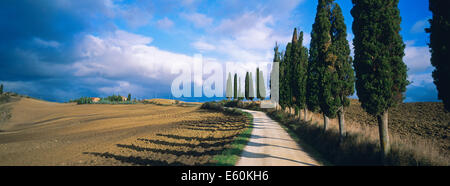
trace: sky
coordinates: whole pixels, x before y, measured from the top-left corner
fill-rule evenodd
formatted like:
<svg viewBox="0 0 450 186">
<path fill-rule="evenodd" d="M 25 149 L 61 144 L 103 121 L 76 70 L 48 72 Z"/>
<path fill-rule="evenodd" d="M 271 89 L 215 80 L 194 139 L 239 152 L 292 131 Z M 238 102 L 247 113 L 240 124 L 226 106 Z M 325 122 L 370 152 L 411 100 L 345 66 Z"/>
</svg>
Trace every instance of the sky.
<svg viewBox="0 0 450 186">
<path fill-rule="evenodd" d="M 250 68 L 254 68 L 253 64 L 269 63 L 273 60 L 275 41 L 283 48 L 291 40 L 293 28 L 296 27 L 305 33 L 304 43 L 309 49 L 310 35 L 316 12 L 317 0 L 228 0 L 224 1 L 202 0 L 76 0 L 2 0 L 0 4 L 0 70 L 0 83 L 4 84 L 5 90 L 50 101 L 63 102 L 85 96 L 94 97 L 103 97 L 115 94 L 126 95 L 130 93 L 138 99 L 158 97 L 172 98 L 171 85 L 177 74 L 172 72 L 171 68 L 185 62 L 190 63 L 199 53 L 205 61 L 224 65 L 228 63 L 238 64 Z M 400 33 L 406 46 L 404 61 L 408 67 L 408 79 L 412 82 L 407 88 L 405 102 L 438 101 L 436 88 L 431 75 L 433 68 L 430 63 L 430 54 L 427 44 L 430 36 L 423 31 L 429 25 L 427 20 L 431 17 L 427 0 L 400 0 L 399 7 L 402 20 Z M 344 14 L 350 45 L 353 38 L 351 27 L 353 19 L 350 13 L 352 6 L 351 0 L 337 0 Z M 199 101 L 218 98 L 180 98 L 187 101 Z"/>
</svg>

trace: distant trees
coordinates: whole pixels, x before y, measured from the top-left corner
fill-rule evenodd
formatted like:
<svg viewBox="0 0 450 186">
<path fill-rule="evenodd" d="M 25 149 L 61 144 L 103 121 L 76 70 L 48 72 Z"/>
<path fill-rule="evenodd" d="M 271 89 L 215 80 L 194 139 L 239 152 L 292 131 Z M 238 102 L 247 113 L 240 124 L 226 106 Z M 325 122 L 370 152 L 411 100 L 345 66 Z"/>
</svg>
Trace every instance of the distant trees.
<svg viewBox="0 0 450 186">
<path fill-rule="evenodd" d="M 114 94 L 111 96 L 109 96 L 105 98 L 103 98 L 103 100 L 107 100 L 113 102 L 120 102 L 124 101 L 122 96 L 119 95 L 121 94 L 115 95 Z"/>
<path fill-rule="evenodd" d="M 131 101 L 131 94 L 129 92 L 127 99 L 127 101 Z"/>
<path fill-rule="evenodd" d="M 229 101 L 231 99 L 232 95 L 232 86 L 231 73 L 229 73 L 228 76 L 227 80 L 226 93 L 226 97 Z"/>
<path fill-rule="evenodd" d="M 260 82 L 259 77 L 259 67 L 257 67 L 256 70 L 256 98 L 259 99 L 260 99 L 261 96 L 260 95 L 259 89 L 260 91 L 259 84 L 259 80 Z"/>
<path fill-rule="evenodd" d="M 241 87 L 241 77 L 239 77 L 238 86 L 238 100 L 242 100 L 244 97 Z"/>
<path fill-rule="evenodd" d="M 3 94 L 3 84 L 1 84 L 0 87 L 0 94 Z"/>
<path fill-rule="evenodd" d="M 245 99 L 247 99 L 248 101 L 249 97 L 249 90 L 250 86 L 249 88 L 250 81 L 249 72 L 246 72 L 245 83 Z"/>
<path fill-rule="evenodd" d="M 359 100 L 363 109 L 370 114 L 377 117 L 379 125 L 381 151 L 386 156 L 390 150 L 390 145 L 388 131 L 388 112 L 390 108 L 403 101 L 403 95 L 409 82 L 407 80 L 407 68 L 402 60 L 405 46 L 399 33 L 401 20 L 398 5 L 398 0 L 351 0 L 354 6 L 350 12 L 354 19 L 352 27 L 355 36 L 353 42 L 355 50 L 354 68 L 356 72 L 356 89 Z"/>
<path fill-rule="evenodd" d="M 264 80 L 263 73 L 261 70 L 258 74 L 259 74 L 258 83 L 258 89 L 257 91 L 259 95 L 259 99 L 262 100 L 264 100 L 266 96 L 266 91 L 265 84 Z"/>
<path fill-rule="evenodd" d="M 253 83 L 253 79 L 251 71 L 249 74 L 249 94 L 248 98 L 249 100 L 253 100 L 255 97 L 255 91 Z"/>
<path fill-rule="evenodd" d="M 256 82 L 257 86 L 256 90 L 257 98 L 261 100 L 264 100 L 266 95 L 265 83 L 264 82 L 263 72 L 258 69 L 260 68 L 257 68 L 256 71 L 256 78 L 257 78 Z"/>
<path fill-rule="evenodd" d="M 233 95 L 235 96 L 233 96 L 236 101 L 238 98 L 238 87 L 237 83 L 238 81 L 237 80 L 238 76 L 237 78 L 237 73 L 235 73 L 234 78 L 234 94 Z"/>
<path fill-rule="evenodd" d="M 81 98 L 80 98 L 76 100 L 73 101 L 76 102 L 78 103 L 76 104 L 89 104 L 93 103 L 92 99 L 88 97 L 83 97 Z"/>
<path fill-rule="evenodd" d="M 435 68 L 432 74 L 434 81 L 438 91 L 438 98 L 443 100 L 444 106 L 447 111 L 450 111 L 450 54 L 450 14 L 448 9 L 450 6 L 450 2 L 447 0 L 429 0 L 429 10 L 433 13 L 432 19 L 429 20 L 430 24 L 430 28 L 426 28 L 426 32 L 430 34 L 430 41 L 429 45 L 431 54 L 431 63 Z"/>
</svg>

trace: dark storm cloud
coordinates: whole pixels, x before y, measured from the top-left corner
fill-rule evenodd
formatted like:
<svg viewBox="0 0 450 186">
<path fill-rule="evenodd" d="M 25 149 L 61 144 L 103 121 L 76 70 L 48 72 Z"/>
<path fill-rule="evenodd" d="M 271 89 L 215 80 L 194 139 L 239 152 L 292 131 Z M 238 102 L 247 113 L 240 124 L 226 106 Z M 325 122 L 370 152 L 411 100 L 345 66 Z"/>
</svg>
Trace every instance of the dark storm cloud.
<svg viewBox="0 0 450 186">
<path fill-rule="evenodd" d="M 4 1 L 0 1 L 0 41 L 0 79 L 3 80 L 24 80 L 48 78 L 61 75 L 60 71 L 65 69 L 58 69 L 58 64 L 72 62 L 71 46 L 76 34 L 86 30 L 90 27 L 92 15 L 86 10 L 104 10 L 101 1 L 41 1 L 27 0 L 23 1 L 8 0 Z"/>
<path fill-rule="evenodd" d="M 97 25 L 107 24 L 104 20 L 112 16 L 112 12 L 109 11 L 107 1 L 102 1 L 80 0 L 75 1 L 25 0 L 2 0 L 0 6 L 0 82 L 4 83 L 6 90 L 17 92 L 54 101 L 60 101 L 69 95 L 79 93 L 88 92 L 90 88 L 84 88 L 81 86 L 75 86 L 77 80 L 73 78 L 70 68 L 70 64 L 76 60 L 73 50 L 74 43 L 78 38 L 79 33 L 90 31 L 95 31 Z"/>
</svg>

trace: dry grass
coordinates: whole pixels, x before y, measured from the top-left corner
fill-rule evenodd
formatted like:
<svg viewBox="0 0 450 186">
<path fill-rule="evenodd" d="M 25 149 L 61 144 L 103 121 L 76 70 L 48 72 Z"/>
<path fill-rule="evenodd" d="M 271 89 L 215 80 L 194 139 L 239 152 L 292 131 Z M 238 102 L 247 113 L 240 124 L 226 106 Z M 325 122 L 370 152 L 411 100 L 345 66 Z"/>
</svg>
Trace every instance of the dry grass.
<svg viewBox="0 0 450 186">
<path fill-rule="evenodd" d="M 379 137 L 377 125 L 364 125 L 356 121 L 348 120 L 346 122 L 347 137 L 344 143 L 339 145 L 339 132 L 337 119 L 330 119 L 328 129 L 326 133 L 322 133 L 323 127 L 323 118 L 321 114 L 309 112 L 308 123 L 300 121 L 294 118 L 286 119 L 282 122 L 297 131 L 297 134 L 301 134 L 303 138 L 309 138 L 310 142 L 314 143 L 314 147 L 319 149 L 321 153 L 326 155 L 328 160 L 339 165 L 378 165 L 382 164 L 389 165 L 449 165 L 450 162 L 447 154 L 442 152 L 438 143 L 426 138 L 421 138 L 414 135 L 403 135 L 393 132 L 390 133 L 392 149 L 391 153 L 384 161 L 379 158 Z M 289 117 L 283 114 L 279 117 Z M 308 136 L 311 135 L 316 137 Z M 270 115 L 275 116 L 275 114 Z"/>
</svg>

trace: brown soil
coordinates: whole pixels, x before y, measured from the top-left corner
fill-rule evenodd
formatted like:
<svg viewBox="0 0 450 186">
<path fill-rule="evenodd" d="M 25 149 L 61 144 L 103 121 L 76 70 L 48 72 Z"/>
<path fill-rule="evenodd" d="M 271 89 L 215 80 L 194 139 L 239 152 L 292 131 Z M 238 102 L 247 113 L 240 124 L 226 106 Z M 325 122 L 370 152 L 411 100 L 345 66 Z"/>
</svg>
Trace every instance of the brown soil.
<svg viewBox="0 0 450 186">
<path fill-rule="evenodd" d="M 413 138 L 423 138 L 432 141 L 440 147 L 442 151 L 446 152 L 450 151 L 450 137 L 449 139 L 450 131 L 450 112 L 445 111 L 442 103 L 436 102 L 417 102 L 413 103 L 405 103 L 401 104 L 397 107 L 393 108 L 389 111 L 389 130 L 392 132 L 401 136 L 407 136 Z M 358 100 L 351 100 L 351 105 L 346 111 L 346 120 L 357 122 L 363 125 L 368 125 L 374 127 L 378 127 L 377 119 L 374 117 L 368 114 L 362 109 Z"/>
<path fill-rule="evenodd" d="M 196 107 L 164 106 L 149 104 L 119 105 L 83 105 L 54 103 L 25 98 L 16 101 L 0 105 L 0 107 L 9 108 L 10 118 L 0 122 L 0 165 L 201 165 L 214 163 L 211 157 L 221 152 L 228 147 L 234 136 L 243 131 L 248 123 L 245 117 L 230 117 L 219 113 L 200 110 Z"/>
</svg>

